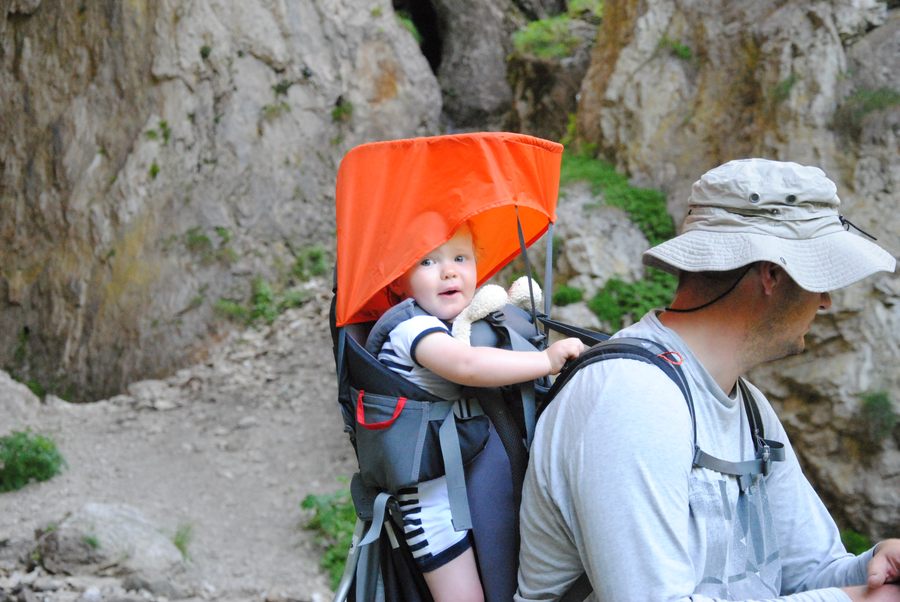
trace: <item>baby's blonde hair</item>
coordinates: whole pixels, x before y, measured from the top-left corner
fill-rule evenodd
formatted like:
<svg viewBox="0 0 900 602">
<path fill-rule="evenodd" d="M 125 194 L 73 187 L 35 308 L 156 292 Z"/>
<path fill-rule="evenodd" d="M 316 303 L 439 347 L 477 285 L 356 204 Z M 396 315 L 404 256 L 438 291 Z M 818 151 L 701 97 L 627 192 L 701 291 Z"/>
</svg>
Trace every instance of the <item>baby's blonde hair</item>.
<svg viewBox="0 0 900 602">
<path fill-rule="evenodd" d="M 452 238 L 463 229 L 467 229 L 472 245 L 474 258 L 476 265 L 480 254 L 473 228 L 472 229 L 471 220 L 467 220 L 455 229 L 449 238 Z M 387 286 L 387 291 L 389 299 L 391 305 L 394 305 L 404 300 L 404 297 L 396 291 L 397 282 L 403 277 L 403 273 Z M 442 245 L 438 245 L 429 251 L 429 253 L 435 249 Z"/>
</svg>

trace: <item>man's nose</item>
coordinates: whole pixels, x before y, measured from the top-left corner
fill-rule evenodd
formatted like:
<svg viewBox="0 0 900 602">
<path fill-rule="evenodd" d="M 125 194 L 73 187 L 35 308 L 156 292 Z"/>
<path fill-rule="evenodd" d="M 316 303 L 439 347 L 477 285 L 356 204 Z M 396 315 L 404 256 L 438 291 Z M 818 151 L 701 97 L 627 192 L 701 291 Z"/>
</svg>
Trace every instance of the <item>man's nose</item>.
<svg viewBox="0 0 900 602">
<path fill-rule="evenodd" d="M 821 293 L 820 304 L 820 310 L 826 310 L 830 308 L 832 304 L 832 300 L 829 292 Z"/>
</svg>

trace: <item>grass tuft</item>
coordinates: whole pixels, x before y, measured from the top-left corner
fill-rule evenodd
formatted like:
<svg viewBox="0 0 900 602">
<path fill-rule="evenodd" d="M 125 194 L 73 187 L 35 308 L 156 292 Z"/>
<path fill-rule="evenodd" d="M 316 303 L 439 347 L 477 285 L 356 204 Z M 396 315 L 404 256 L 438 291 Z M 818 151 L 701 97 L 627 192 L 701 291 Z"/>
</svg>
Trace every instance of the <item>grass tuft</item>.
<svg viewBox="0 0 900 602">
<path fill-rule="evenodd" d="M 330 575 L 332 588 L 336 588 L 344 570 L 347 555 L 349 550 L 356 521 L 356 516 L 349 490 L 342 490 L 331 494 L 308 495 L 301 502 L 301 508 L 314 512 L 312 517 L 304 527 L 317 532 L 316 541 L 326 548 L 321 561 L 321 567 Z"/>
<path fill-rule="evenodd" d="M 65 463 L 63 458 L 56 445 L 50 438 L 27 431 L 17 431 L 0 438 L 0 492 L 14 491 L 22 488 L 33 481 L 46 481 L 60 472 Z"/>
</svg>

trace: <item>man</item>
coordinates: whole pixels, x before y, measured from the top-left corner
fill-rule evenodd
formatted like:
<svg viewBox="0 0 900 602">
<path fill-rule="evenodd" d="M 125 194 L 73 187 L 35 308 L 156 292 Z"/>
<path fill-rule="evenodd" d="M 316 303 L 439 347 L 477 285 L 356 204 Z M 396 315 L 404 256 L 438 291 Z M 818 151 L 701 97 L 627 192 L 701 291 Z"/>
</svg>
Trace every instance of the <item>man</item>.
<svg viewBox="0 0 900 602">
<path fill-rule="evenodd" d="M 611 359 L 584 366 L 563 388 L 539 421 L 523 492 L 518 601 L 557 599 L 585 571 L 593 588 L 593 600 L 614 601 L 789 599 L 793 600 L 900 600 L 900 559 L 900 539 L 887 540 L 858 557 L 846 553 L 834 522 L 802 473 L 783 428 L 764 395 L 738 378 L 756 365 L 803 351 L 805 335 L 817 311 L 831 306 L 829 293 L 879 271 L 894 271 L 895 259 L 875 244 L 845 230 L 835 186 L 818 168 L 760 159 L 734 160 L 710 171 L 694 184 L 682 234 L 644 253 L 644 263 L 679 274 L 679 287 L 671 306 L 651 313 L 616 336 L 642 337 L 660 343 L 670 361 L 681 364 L 692 396 L 695 416 L 693 420 L 684 395 L 659 367 L 631 359 Z M 783 461 L 773 462 L 778 445 L 766 446 L 751 433 L 744 398 L 751 396 L 759 410 L 765 439 L 784 443 Z"/>
</svg>

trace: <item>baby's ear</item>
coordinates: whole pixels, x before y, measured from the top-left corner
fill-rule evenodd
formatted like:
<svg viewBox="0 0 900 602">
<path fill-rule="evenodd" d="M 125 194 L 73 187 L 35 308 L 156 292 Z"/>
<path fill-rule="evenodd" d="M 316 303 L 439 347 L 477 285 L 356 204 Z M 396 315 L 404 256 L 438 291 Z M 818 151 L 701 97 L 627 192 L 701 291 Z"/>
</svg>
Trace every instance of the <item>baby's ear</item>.
<svg viewBox="0 0 900 602">
<path fill-rule="evenodd" d="M 392 304 L 398 303 L 406 298 L 399 278 L 387 286 L 388 295 Z"/>
</svg>

